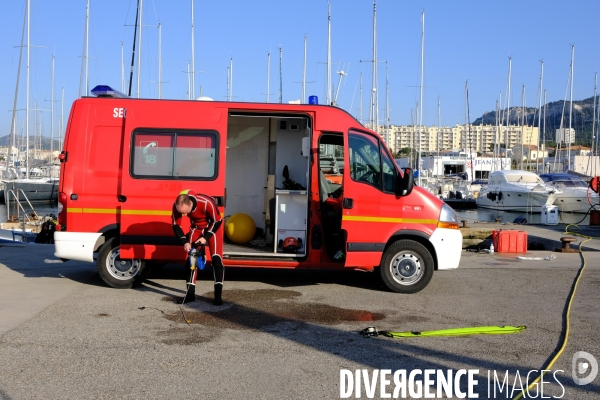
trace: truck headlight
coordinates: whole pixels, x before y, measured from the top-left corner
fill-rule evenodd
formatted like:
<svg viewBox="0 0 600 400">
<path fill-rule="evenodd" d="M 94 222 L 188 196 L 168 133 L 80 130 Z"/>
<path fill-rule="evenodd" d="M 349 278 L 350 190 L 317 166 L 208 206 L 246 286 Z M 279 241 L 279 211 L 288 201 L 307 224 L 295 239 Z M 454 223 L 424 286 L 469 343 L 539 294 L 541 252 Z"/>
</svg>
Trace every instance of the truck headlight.
<svg viewBox="0 0 600 400">
<path fill-rule="evenodd" d="M 455 229 L 459 229 L 458 218 L 454 210 L 448 205 L 444 203 L 442 206 L 438 222 L 438 228 Z"/>
</svg>

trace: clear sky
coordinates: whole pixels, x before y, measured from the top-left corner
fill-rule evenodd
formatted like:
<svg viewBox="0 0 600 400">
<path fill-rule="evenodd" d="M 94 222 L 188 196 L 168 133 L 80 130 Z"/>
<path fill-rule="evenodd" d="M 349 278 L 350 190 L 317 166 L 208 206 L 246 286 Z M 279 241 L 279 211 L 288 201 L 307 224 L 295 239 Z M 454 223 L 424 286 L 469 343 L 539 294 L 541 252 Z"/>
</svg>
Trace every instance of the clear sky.
<svg viewBox="0 0 600 400">
<path fill-rule="evenodd" d="M 594 73 L 600 69 L 600 51 L 596 28 L 600 14 L 600 2 L 596 0 L 550 1 L 507 0 L 499 1 L 451 0 L 377 0 L 377 44 L 378 62 L 380 122 L 385 123 L 386 65 L 389 69 L 389 114 L 391 124 L 411 124 L 411 113 L 419 100 L 421 60 L 421 12 L 425 11 L 425 36 L 423 122 L 427 125 L 436 125 L 438 96 L 441 103 L 441 124 L 465 123 L 465 84 L 468 79 L 470 121 L 494 109 L 501 91 L 504 105 L 507 86 L 509 56 L 513 57 L 510 105 L 521 105 L 524 84 L 527 107 L 536 106 L 540 75 L 540 60 L 544 61 L 544 88 L 549 102 L 565 98 L 571 55 L 571 44 L 575 45 L 573 100 L 593 96 Z M 324 103 L 326 90 L 327 0 L 195 0 L 195 38 L 196 92 L 220 100 L 226 100 L 228 59 L 233 58 L 233 100 L 265 102 L 267 89 L 267 54 L 271 52 L 270 101 L 277 102 L 279 97 L 279 47 L 282 46 L 282 102 L 300 99 L 305 34 L 308 40 L 307 61 L 307 95 L 315 94 Z M 61 89 L 65 92 L 65 118 L 79 91 L 84 40 L 86 0 L 31 0 L 31 46 L 30 76 L 31 108 L 51 109 L 51 59 L 55 55 L 55 125 L 60 117 Z M 185 72 L 191 59 L 191 0 L 143 0 L 141 97 L 158 97 L 158 22 L 162 24 L 162 89 L 164 99 L 187 99 L 188 76 Z M 348 73 L 340 85 L 338 104 L 358 118 L 360 101 L 360 73 L 363 81 L 363 121 L 369 119 L 369 95 L 372 85 L 372 64 L 360 60 L 372 60 L 373 28 L 373 0 L 331 0 L 331 36 L 332 86 L 337 87 L 340 69 Z M 126 81 L 129 80 L 136 0 L 91 0 L 89 39 L 89 87 L 104 83 L 121 88 L 121 42 L 124 46 Z M 0 47 L 0 106 L 0 137 L 9 133 L 26 0 L 2 0 Z M 25 109 L 26 54 L 24 51 L 17 108 Z M 43 132 L 50 136 L 50 111 L 40 111 Z M 19 131 L 23 124 L 25 113 L 19 110 Z M 132 94 L 137 91 L 137 77 L 134 73 Z"/>
</svg>

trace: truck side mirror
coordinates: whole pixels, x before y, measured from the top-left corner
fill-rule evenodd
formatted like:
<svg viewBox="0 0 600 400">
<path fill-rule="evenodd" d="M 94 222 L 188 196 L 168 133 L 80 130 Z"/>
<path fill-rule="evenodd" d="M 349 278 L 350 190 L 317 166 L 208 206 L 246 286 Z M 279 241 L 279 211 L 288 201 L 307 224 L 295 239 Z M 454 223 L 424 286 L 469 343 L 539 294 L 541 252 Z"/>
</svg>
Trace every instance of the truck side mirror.
<svg viewBox="0 0 600 400">
<path fill-rule="evenodd" d="M 403 172 L 403 176 L 398 174 L 396 185 L 396 195 L 401 196 L 406 196 L 411 193 L 414 186 L 414 176 L 412 170 L 409 168 L 405 168 Z"/>
</svg>

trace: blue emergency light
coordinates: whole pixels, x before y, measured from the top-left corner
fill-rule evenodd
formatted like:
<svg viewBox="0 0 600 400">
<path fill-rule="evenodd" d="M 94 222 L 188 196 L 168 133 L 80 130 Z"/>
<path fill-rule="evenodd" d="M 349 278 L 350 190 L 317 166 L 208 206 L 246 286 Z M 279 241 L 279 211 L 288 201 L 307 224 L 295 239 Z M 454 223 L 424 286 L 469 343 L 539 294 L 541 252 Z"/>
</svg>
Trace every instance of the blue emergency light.
<svg viewBox="0 0 600 400">
<path fill-rule="evenodd" d="M 129 98 L 129 96 L 125 95 L 125 94 L 111 88 L 110 86 L 106 85 L 98 85 L 91 90 L 91 95 L 97 97 L 120 98 Z"/>
</svg>

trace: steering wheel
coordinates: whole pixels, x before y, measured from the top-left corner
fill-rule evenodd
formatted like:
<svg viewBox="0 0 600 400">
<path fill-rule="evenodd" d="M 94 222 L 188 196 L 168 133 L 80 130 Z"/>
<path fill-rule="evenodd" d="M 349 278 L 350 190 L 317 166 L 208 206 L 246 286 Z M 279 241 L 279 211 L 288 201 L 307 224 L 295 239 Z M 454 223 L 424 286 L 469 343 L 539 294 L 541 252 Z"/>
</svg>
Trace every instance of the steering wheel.
<svg viewBox="0 0 600 400">
<path fill-rule="evenodd" d="M 359 178 L 359 181 L 365 182 L 373 185 L 377 185 L 378 183 L 378 177 L 373 170 L 369 170 Z"/>
</svg>

